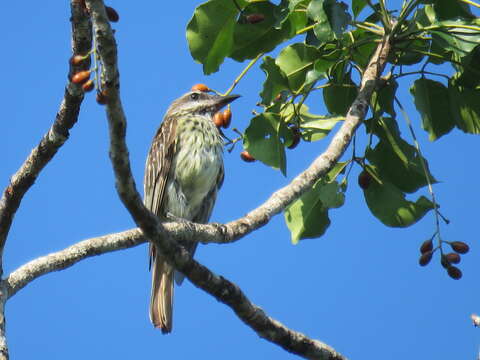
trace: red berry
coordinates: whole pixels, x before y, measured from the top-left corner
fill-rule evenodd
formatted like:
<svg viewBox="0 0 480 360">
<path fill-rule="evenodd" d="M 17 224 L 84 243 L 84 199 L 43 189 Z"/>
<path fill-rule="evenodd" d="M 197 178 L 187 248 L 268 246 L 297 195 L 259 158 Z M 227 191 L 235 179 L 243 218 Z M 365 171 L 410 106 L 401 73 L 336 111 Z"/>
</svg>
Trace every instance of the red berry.
<svg viewBox="0 0 480 360">
<path fill-rule="evenodd" d="M 211 91 L 205 84 L 201 84 L 202 83 L 198 84 L 194 84 L 196 85 L 192 86 L 191 91 L 196 91 L 207 92 Z"/>
<path fill-rule="evenodd" d="M 86 59 L 87 58 L 81 55 L 75 55 L 70 58 L 70 63 L 73 65 L 78 65 Z"/>
<path fill-rule="evenodd" d="M 462 273 L 460 269 L 454 266 L 451 266 L 447 268 L 447 272 L 449 276 L 453 279 L 457 280 L 461 278 L 462 277 Z"/>
<path fill-rule="evenodd" d="M 293 136 L 291 144 L 286 148 L 290 149 L 294 149 L 299 143 L 301 139 L 301 135 L 299 129 L 296 127 L 292 127 Z"/>
<path fill-rule="evenodd" d="M 241 159 L 246 162 L 253 162 L 257 160 L 251 155 L 250 155 L 248 151 L 245 150 L 240 153 L 240 155 Z"/>
<path fill-rule="evenodd" d="M 227 107 L 223 112 L 223 125 L 222 123 L 223 128 L 227 128 L 230 126 L 232 115 L 232 113 L 229 107 Z"/>
<path fill-rule="evenodd" d="M 358 183 L 360 187 L 364 190 L 368 189 L 371 183 L 372 179 L 371 175 L 366 171 L 363 171 L 359 174 L 358 179 Z"/>
<path fill-rule="evenodd" d="M 425 266 L 430 262 L 432 258 L 433 252 L 429 251 L 421 255 L 419 259 L 419 265 L 421 266 Z"/>
<path fill-rule="evenodd" d="M 451 264 L 456 264 L 460 263 L 461 259 L 460 255 L 456 253 L 449 253 L 445 255 L 446 260 Z"/>
<path fill-rule="evenodd" d="M 423 255 L 426 252 L 431 251 L 433 248 L 433 241 L 430 239 L 423 242 L 420 248 L 420 251 Z"/>
<path fill-rule="evenodd" d="M 82 85 L 82 89 L 86 92 L 89 92 L 93 90 L 95 86 L 94 85 L 93 79 L 92 81 L 91 79 L 89 80 Z"/>
<path fill-rule="evenodd" d="M 464 254 L 469 252 L 469 247 L 466 243 L 459 241 L 449 243 L 454 251 L 461 254 Z"/>
<path fill-rule="evenodd" d="M 111 7 L 107 6 L 105 6 L 105 11 L 106 9 L 107 16 L 110 22 L 118 22 L 119 20 L 119 15 L 115 9 Z"/>
<path fill-rule="evenodd" d="M 105 105 L 107 103 L 108 99 L 108 98 L 105 91 L 97 91 L 96 98 L 97 103 L 101 105 Z"/>
<path fill-rule="evenodd" d="M 213 117 L 213 121 L 217 127 L 218 128 L 222 127 L 224 124 L 224 117 L 222 113 L 223 112 L 216 112 Z"/>
<path fill-rule="evenodd" d="M 87 71 L 81 71 L 75 74 L 72 78 L 72 82 L 78 84 L 82 84 L 88 80 L 90 76 L 91 72 L 90 70 L 85 70 Z"/>
</svg>

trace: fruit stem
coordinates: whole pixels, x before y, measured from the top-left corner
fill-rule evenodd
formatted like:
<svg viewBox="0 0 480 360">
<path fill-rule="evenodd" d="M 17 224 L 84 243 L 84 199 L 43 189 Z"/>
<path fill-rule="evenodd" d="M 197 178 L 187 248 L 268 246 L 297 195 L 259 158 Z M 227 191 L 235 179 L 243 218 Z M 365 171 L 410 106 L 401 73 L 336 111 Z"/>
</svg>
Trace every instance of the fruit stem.
<svg viewBox="0 0 480 360">
<path fill-rule="evenodd" d="M 237 77 L 234 81 L 229 89 L 222 95 L 225 96 L 226 96 L 230 94 L 236 86 L 249 70 L 260 58 L 265 53 L 260 53 L 253 59 L 252 59 L 249 63 Z"/>
<path fill-rule="evenodd" d="M 440 231 L 440 213 L 438 209 L 438 204 L 437 204 L 435 195 L 426 165 L 417 139 L 410 119 L 404 108 L 396 96 L 395 101 L 399 107 L 406 122 L 412 137 L 419 156 L 419 158 L 427 183 L 429 192 L 432 200 L 435 217 L 436 234 L 438 238 L 440 247 L 442 242 Z M 445 219 L 443 215 L 441 219 Z M 441 247 L 440 249 L 443 254 Z"/>
</svg>

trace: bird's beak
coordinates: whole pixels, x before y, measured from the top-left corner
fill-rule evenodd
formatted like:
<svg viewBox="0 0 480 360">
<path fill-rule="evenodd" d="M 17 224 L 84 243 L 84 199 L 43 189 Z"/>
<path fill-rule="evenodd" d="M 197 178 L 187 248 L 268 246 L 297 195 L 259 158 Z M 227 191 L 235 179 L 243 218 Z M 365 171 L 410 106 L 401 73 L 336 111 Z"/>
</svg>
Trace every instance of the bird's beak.
<svg viewBox="0 0 480 360">
<path fill-rule="evenodd" d="M 235 100 L 241 96 L 239 95 L 228 95 L 224 96 L 218 96 L 217 102 L 217 106 L 219 110 L 220 109 L 227 105 Z"/>
</svg>

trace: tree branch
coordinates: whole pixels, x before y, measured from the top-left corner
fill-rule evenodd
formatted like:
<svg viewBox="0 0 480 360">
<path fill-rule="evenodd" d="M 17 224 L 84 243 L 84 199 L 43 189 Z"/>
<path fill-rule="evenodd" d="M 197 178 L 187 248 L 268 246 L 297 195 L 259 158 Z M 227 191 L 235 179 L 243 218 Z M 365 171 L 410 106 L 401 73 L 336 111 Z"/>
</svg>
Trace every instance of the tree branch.
<svg viewBox="0 0 480 360">
<path fill-rule="evenodd" d="M 66 88 L 64 98 L 61 104 L 55 120 L 50 128 L 19 169 L 12 177 L 9 184 L 4 191 L 0 200 L 0 276 L 3 276 L 3 252 L 7 237 L 15 214 L 19 207 L 24 195 L 34 183 L 39 174 L 69 137 L 69 131 L 77 121 L 80 108 L 84 95 L 80 86 L 69 83 Z M 91 26 L 90 19 L 85 15 L 85 10 L 78 1 L 71 0 L 72 39 L 72 50 L 74 54 L 85 54 L 90 50 L 92 41 Z M 7 360 L 9 356 L 5 330 L 6 330 L 4 308 L 9 295 L 7 282 L 1 280 L 0 285 L 0 360 Z M 70 65 L 69 79 L 74 72 L 90 67 L 90 61 L 88 60 L 79 66 Z"/>
<path fill-rule="evenodd" d="M 115 174 L 117 191 L 121 200 L 148 239 L 156 244 L 176 268 L 186 275 L 194 285 L 206 291 L 220 301 L 230 306 L 240 319 L 253 329 L 262 337 L 282 347 L 286 350 L 306 358 L 319 359 L 343 359 L 343 357 L 328 346 L 289 329 L 275 320 L 269 317 L 258 307 L 251 303 L 237 286 L 224 278 L 216 275 L 208 269 L 194 260 L 184 248 L 177 244 L 156 217 L 145 208 L 137 191 L 131 172 L 127 146 L 125 142 L 126 120 L 120 100 L 116 44 L 105 11 L 103 0 L 86 0 L 94 25 L 98 54 L 103 64 L 103 85 L 107 95 L 107 116 L 110 133 L 110 157 Z M 390 47 L 388 35 L 377 49 L 364 74 L 359 94 L 353 104 L 343 125 L 333 139 L 328 149 L 303 173 L 299 176 L 287 187 L 280 190 L 261 207 L 253 211 L 240 221 L 229 224 L 235 232 L 243 235 L 264 224 L 290 202 L 307 190 L 324 174 L 333 166 L 347 148 L 356 129 L 363 119 L 368 109 L 368 103 L 378 78 L 383 70 Z"/>
<path fill-rule="evenodd" d="M 22 165 L 12 177 L 0 200 L 0 259 L 2 256 L 4 246 L 15 214 L 19 207 L 24 195 L 34 183 L 39 174 L 69 137 L 69 131 L 77 121 L 80 108 L 84 96 L 81 86 L 69 83 L 65 90 L 65 94 L 56 118 L 48 132 L 44 135 L 39 144 L 35 147 Z M 90 50 L 92 41 L 91 26 L 89 19 L 78 1 L 71 1 L 72 25 L 72 50 L 74 54 L 85 54 Z M 69 75 L 90 66 L 91 61 L 87 60 L 79 66 L 70 66 Z M 0 275 L 4 273 L 0 263 Z"/>
</svg>

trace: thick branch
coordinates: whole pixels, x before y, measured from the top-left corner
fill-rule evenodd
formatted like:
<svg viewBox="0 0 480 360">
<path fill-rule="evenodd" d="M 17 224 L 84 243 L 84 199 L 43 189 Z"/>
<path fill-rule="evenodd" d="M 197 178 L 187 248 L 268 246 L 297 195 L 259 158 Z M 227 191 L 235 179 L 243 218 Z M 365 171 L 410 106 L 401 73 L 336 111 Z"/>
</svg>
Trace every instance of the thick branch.
<svg viewBox="0 0 480 360">
<path fill-rule="evenodd" d="M 117 64 L 116 44 L 101 0 L 86 0 L 94 25 L 99 55 L 104 65 L 104 84 L 108 93 L 107 111 L 110 133 L 110 156 L 115 174 L 117 191 L 121 199 L 144 234 L 160 248 L 162 252 L 176 268 L 186 275 L 193 284 L 211 294 L 218 300 L 230 306 L 241 319 L 262 337 L 281 346 L 286 350 L 306 358 L 323 359 L 342 359 L 343 357 L 327 346 L 302 334 L 291 330 L 269 317 L 259 308 L 250 302 L 237 286 L 225 279 L 214 274 L 208 269 L 195 261 L 185 249 L 178 245 L 155 216 L 145 208 L 138 193 L 131 173 L 127 147 L 125 142 L 126 122 L 119 95 L 119 78 Z M 250 213 L 245 220 L 230 225 L 240 233 L 247 233 L 265 223 L 284 206 L 312 186 L 315 181 L 332 167 L 346 149 L 356 129 L 363 119 L 368 109 L 368 103 L 377 79 L 383 70 L 389 50 L 389 41 L 388 36 L 380 45 L 365 72 L 359 94 L 351 108 L 346 120 L 325 153 L 316 160 L 309 169 L 293 181 L 290 188 L 285 188 L 276 193 L 276 198 L 269 200 L 265 206 Z"/>
<path fill-rule="evenodd" d="M 81 103 L 83 99 L 83 92 L 78 85 L 69 84 L 66 88 L 64 98 L 61 104 L 55 120 L 48 132 L 44 135 L 39 144 L 33 150 L 17 172 L 12 176 L 10 183 L 4 191 L 0 200 L 0 276 L 3 275 L 3 251 L 14 216 L 19 207 L 24 195 L 34 183 L 39 174 L 69 137 L 69 131 L 77 121 Z M 74 54 L 81 53 L 87 53 L 90 49 L 92 41 L 91 27 L 90 22 L 79 2 L 71 0 L 72 36 L 72 49 Z M 4 307 L 9 295 L 8 283 L 0 281 L 0 360 L 7 360 L 9 357 L 5 330 L 6 330 Z M 81 68 L 87 68 L 91 65 L 88 60 L 77 69 L 70 65 L 69 75 Z"/>
<path fill-rule="evenodd" d="M 39 174 L 69 137 L 69 131 L 77 121 L 81 103 L 84 96 L 80 86 L 71 83 L 66 87 L 64 98 L 61 104 L 55 120 L 50 128 L 19 169 L 12 177 L 0 200 L 0 257 L 3 252 L 4 245 L 15 214 L 20 205 L 22 198 L 34 183 Z M 90 50 L 92 39 L 91 28 L 89 19 L 85 14 L 78 1 L 72 1 L 72 49 L 74 54 L 85 54 Z M 70 67 L 69 74 L 90 67 L 90 62 L 86 61 L 80 66 Z M 0 266 L 0 275 L 2 270 Z"/>
</svg>

